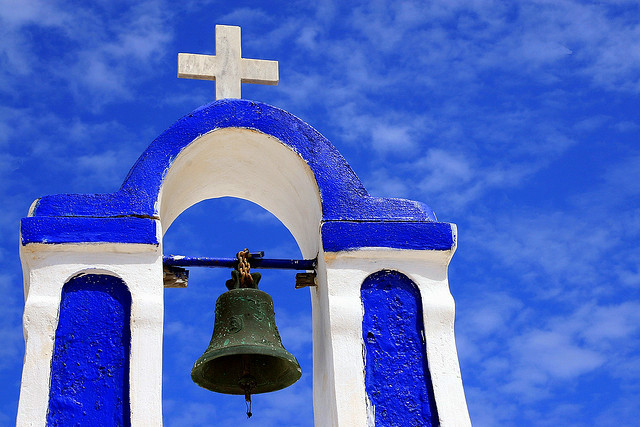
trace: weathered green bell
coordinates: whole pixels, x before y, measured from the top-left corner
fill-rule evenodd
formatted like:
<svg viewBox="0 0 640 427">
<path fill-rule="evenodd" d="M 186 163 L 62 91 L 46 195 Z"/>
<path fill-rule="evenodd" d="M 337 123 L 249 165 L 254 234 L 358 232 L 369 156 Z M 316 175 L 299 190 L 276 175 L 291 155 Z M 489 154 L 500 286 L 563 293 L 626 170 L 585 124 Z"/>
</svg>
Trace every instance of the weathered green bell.
<svg viewBox="0 0 640 427">
<path fill-rule="evenodd" d="M 272 297 L 257 288 L 261 273 L 251 273 L 252 282 L 242 284 L 240 271 L 232 270 L 232 279 L 225 284 L 229 290 L 221 295 L 216 302 L 214 328 L 210 344 L 202 356 L 195 362 L 191 374 L 193 381 L 201 387 L 220 393 L 244 395 L 249 403 L 251 395 L 279 390 L 294 384 L 301 376 L 301 369 L 295 357 L 283 347 L 276 324 Z"/>
</svg>

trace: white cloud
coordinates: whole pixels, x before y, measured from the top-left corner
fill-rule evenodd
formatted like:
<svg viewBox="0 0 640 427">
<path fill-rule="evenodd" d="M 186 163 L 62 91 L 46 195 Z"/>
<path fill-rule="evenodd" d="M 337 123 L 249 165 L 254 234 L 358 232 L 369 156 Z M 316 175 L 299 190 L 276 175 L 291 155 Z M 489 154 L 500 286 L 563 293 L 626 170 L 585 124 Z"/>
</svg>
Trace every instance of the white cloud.
<svg viewBox="0 0 640 427">
<path fill-rule="evenodd" d="M 364 181 L 365 186 L 371 195 L 377 197 L 408 197 L 409 193 L 409 189 L 405 179 L 402 178 L 399 174 L 393 175 L 386 169 L 379 169 L 371 173 Z"/>
<path fill-rule="evenodd" d="M 410 130 L 408 126 L 400 125 L 389 125 L 379 124 L 374 126 L 371 131 L 372 137 L 372 146 L 377 152 L 388 153 L 407 152 L 415 148 L 415 142 L 410 135 Z"/>
<path fill-rule="evenodd" d="M 590 171 L 589 190 L 575 195 L 563 191 L 564 203 L 518 195 L 521 206 L 514 206 L 515 192 L 536 189 L 537 174 L 588 145 L 594 130 L 617 131 L 631 138 L 638 127 L 631 118 L 578 107 L 584 93 L 595 88 L 599 95 L 638 91 L 638 22 L 623 10 L 635 4 L 564 1 L 514 2 L 445 0 L 432 2 L 413 1 L 344 3 L 328 1 L 294 6 L 304 13 L 288 15 L 289 9 L 239 8 L 219 18 L 218 24 L 242 24 L 246 56 L 281 60 L 281 84 L 269 99 L 315 125 L 343 151 L 374 195 L 406 197 L 426 201 L 451 218 L 460 219 L 460 247 L 452 265 L 467 259 L 475 283 L 451 283 L 458 305 L 458 343 L 468 399 L 475 425 L 515 425 L 514 419 L 558 426 L 590 403 L 572 404 L 561 390 L 603 378 L 629 390 L 637 385 L 638 302 L 640 253 L 637 249 L 640 220 L 638 207 L 640 159 L 609 134 L 612 153 L 617 150 L 627 159 L 614 164 L 607 153 Z M 125 11 L 115 18 L 82 6 L 67 7 L 61 2 L 4 2 L 0 4 L 0 91 L 13 100 L 36 91 L 27 108 L 0 108 L 0 146 L 10 149 L 0 159 L 1 172 L 15 171 L 3 182 L 7 204 L 0 218 L 5 245 L 0 254 L 16 258 L 17 223 L 34 197 L 52 192 L 113 190 L 155 131 L 141 128 L 132 134 L 129 125 L 49 110 L 63 95 L 72 107 L 93 110 L 111 102 L 149 96 L 137 91 L 159 65 L 175 59 L 171 49 L 173 13 L 197 6 L 148 1 L 127 9 L 104 2 L 99 6 L 108 14 Z M 210 338 L 211 328 L 197 329 L 182 317 L 198 310 L 193 305 L 167 318 L 166 337 L 183 349 L 170 360 L 186 373 Z M 224 407 L 239 404 L 230 425 L 243 423 L 242 399 L 216 407 L 200 396 L 191 406 L 166 404 L 167 425 L 207 425 Z M 309 412 L 311 385 L 304 382 L 302 390 L 257 400 L 255 413 L 270 414 L 267 424 L 294 425 L 299 417 L 294 406 L 282 409 L 282 399 L 303 399 Z M 294 352 L 309 348 L 310 320 L 285 311 L 277 315 L 285 345 Z M 637 418 L 636 392 L 603 402 L 603 412 L 593 423 L 605 424 Z M 12 346 L 7 360 L 20 358 L 20 282 L 14 277 L 7 279 L 16 311 L 1 317 Z M 203 230 L 177 224 L 173 228 L 182 249 L 188 245 L 203 254 L 218 253 L 221 244 L 212 225 L 211 238 L 203 238 Z M 34 27 L 63 41 L 57 58 L 44 58 L 32 43 L 27 30 Z M 214 293 L 194 280 L 191 290 L 169 290 L 167 300 L 193 301 L 188 293 L 198 292 L 199 299 L 210 298 L 201 310 L 212 317 Z M 210 100 L 213 87 L 194 97 L 158 95 L 160 104 L 185 105 Z M 269 224 L 274 218 L 263 211 L 247 210 L 236 219 Z M 24 170 L 39 166 L 41 175 L 27 179 L 17 159 L 29 162 Z M 297 251 L 292 240 L 268 254 Z M 537 411 L 539 403 L 552 396 L 554 410 Z M 270 53 L 286 48 L 286 55 L 280 58 Z M 208 38 L 213 49 L 213 20 Z M 54 168 L 60 180 L 49 179 Z"/>
<path fill-rule="evenodd" d="M 640 372 L 635 362 L 640 336 L 640 302 L 637 291 L 638 265 L 640 254 L 636 244 L 640 230 L 635 204 L 638 194 L 638 157 L 632 154 L 598 170 L 597 183 L 582 193 L 574 194 L 569 204 L 550 211 L 547 207 L 509 208 L 473 218 L 461 239 L 461 255 L 472 265 L 485 265 L 473 275 L 484 278 L 479 283 L 469 285 L 458 299 L 458 321 L 456 329 L 461 362 L 472 419 L 479 425 L 514 425 L 515 421 L 534 424 L 556 424 L 569 414 L 587 410 L 590 404 L 588 399 L 576 400 L 561 390 L 588 390 L 594 382 L 606 381 L 611 389 L 636 390 Z M 612 414 L 628 400 L 622 396 L 619 401 L 613 397 L 604 404 L 603 413 Z M 541 417 L 538 408 L 550 406 L 551 398 L 555 409 Z M 624 411 L 612 417 L 622 420 L 631 415 Z M 487 394 L 487 387 L 497 392 Z"/>
<path fill-rule="evenodd" d="M 640 303 L 634 302 L 605 305 L 585 304 L 565 315 L 549 311 L 545 317 L 539 308 L 528 311 L 532 316 L 521 316 L 522 304 L 505 295 L 489 296 L 483 300 L 474 301 L 471 313 L 458 322 L 458 339 L 468 400 L 473 421 L 481 425 L 506 424 L 516 419 L 539 424 L 539 413 L 533 406 L 554 397 L 553 408 L 566 407 L 561 411 L 545 415 L 549 420 L 560 419 L 560 414 L 565 411 L 585 410 L 589 402 L 571 403 L 559 390 L 580 388 L 583 378 L 588 382 L 600 378 L 617 378 L 632 387 L 640 376 L 640 370 L 629 367 L 626 361 L 633 360 L 640 332 L 638 321 Z M 483 328 L 481 319 L 490 319 L 488 328 Z M 485 389 L 479 389 L 477 384 L 482 384 Z"/>
<path fill-rule="evenodd" d="M 279 224 L 279 220 L 271 213 L 258 205 L 252 203 L 250 204 L 243 204 L 241 208 L 234 208 L 232 215 L 235 219 L 246 223 L 257 224 L 269 224 L 273 226 Z"/>
<path fill-rule="evenodd" d="M 191 401 L 186 404 L 181 400 L 177 401 L 170 399 L 163 399 L 163 413 L 164 411 L 163 423 L 169 427 L 173 426 L 180 427 L 194 427 L 210 425 L 213 419 L 220 418 L 224 418 L 220 412 L 218 406 L 210 402 L 195 402 Z M 240 403 L 237 408 L 241 409 Z M 241 400 L 240 395 L 237 400 Z"/>
<path fill-rule="evenodd" d="M 583 308 L 578 315 L 582 317 L 584 322 L 588 322 L 589 326 L 581 329 L 580 332 L 586 341 L 593 345 L 606 347 L 608 342 L 616 342 L 622 340 L 627 340 L 640 330 L 640 303 L 636 302 L 626 302 L 615 305 L 599 306 L 592 309 Z"/>
<path fill-rule="evenodd" d="M 571 337 L 556 331 L 545 331 L 535 330 L 519 338 L 512 343 L 513 348 L 522 367 L 513 374 L 516 384 L 520 380 L 519 375 L 527 379 L 527 373 L 535 372 L 543 375 L 528 375 L 541 385 L 548 384 L 549 377 L 561 379 L 572 379 L 601 366 L 605 360 L 604 355 L 591 349 L 586 348 L 571 340 Z"/>
<path fill-rule="evenodd" d="M 0 31 L 4 42 L 0 47 L 0 57 L 4 58 L 3 71 L 11 78 L 16 75 L 36 77 L 38 73 L 46 76 L 38 87 L 40 91 L 51 89 L 59 90 L 60 84 L 70 87 L 80 99 L 89 100 L 97 107 L 107 102 L 131 96 L 131 88 L 135 81 L 144 80 L 145 76 L 151 75 L 153 66 L 169 53 L 166 48 L 172 37 L 171 29 L 166 24 L 169 14 L 160 1 L 153 0 L 139 3 L 122 9 L 122 4 L 107 4 L 104 9 L 76 6 L 70 11 L 64 5 L 50 2 L 20 2 L 19 8 L 4 1 L 0 7 L 0 22 L 4 21 L 7 25 Z M 28 36 L 30 27 L 35 27 L 53 37 L 61 39 L 59 52 L 52 56 L 39 54 L 40 46 L 34 45 L 32 39 Z M 104 18 L 116 9 L 121 16 L 118 20 Z M 15 84 L 5 86 L 4 91 L 16 91 Z"/>
<path fill-rule="evenodd" d="M 630 121 L 622 121 L 617 123 L 613 126 L 620 132 L 628 132 L 637 131 L 640 127 L 638 123 Z"/>
<path fill-rule="evenodd" d="M 0 27 L 0 37 L 3 41 L 0 45 L 0 77 L 0 90 L 3 92 L 8 92 L 12 90 L 11 79 L 17 76 L 23 76 L 28 74 L 31 70 L 31 65 L 32 59 L 29 54 L 25 39 L 11 30 L 10 27 Z"/>
<path fill-rule="evenodd" d="M 102 26 L 91 29 L 96 32 L 88 37 L 90 43 L 83 43 L 83 49 L 76 54 L 77 60 L 71 62 L 69 66 L 72 86 L 78 95 L 87 90 L 95 94 L 100 94 L 102 102 L 121 97 L 129 98 L 132 83 L 152 74 L 153 66 L 169 53 L 166 48 L 172 37 L 172 31 L 166 27 L 167 15 L 161 5 L 155 2 L 144 2 L 132 7 L 119 23 L 118 27 L 113 29 Z"/>
<path fill-rule="evenodd" d="M 304 27 L 301 31 L 296 41 L 299 45 L 311 50 L 317 48 L 317 41 L 316 39 L 318 35 L 319 29 L 316 27 Z"/>
<path fill-rule="evenodd" d="M 461 187 L 474 177 L 474 170 L 469 161 L 460 154 L 456 154 L 438 149 L 430 149 L 425 157 L 419 161 L 414 165 L 421 175 L 425 176 L 420 184 L 421 188 L 427 193 L 436 192 L 446 189 L 450 191 Z"/>
<path fill-rule="evenodd" d="M 628 425 L 636 420 L 640 419 L 640 407 L 636 404 L 640 399 L 640 393 L 636 390 L 627 390 L 619 395 L 608 394 L 607 397 L 610 403 L 602 412 L 597 415 L 593 421 L 593 425 L 616 427 L 614 426 Z"/>
<path fill-rule="evenodd" d="M 472 300 L 462 297 L 464 312 L 464 316 L 458 320 L 456 327 L 458 352 L 463 365 L 467 363 L 474 365 L 480 363 L 484 370 L 503 372 L 508 370 L 509 359 L 502 357 L 487 357 L 496 351 L 499 355 L 503 349 L 497 347 L 505 344 L 492 339 L 492 337 L 505 335 L 514 331 L 514 327 L 522 322 L 522 318 L 526 315 L 527 310 L 523 303 L 514 297 L 505 293 L 494 292 L 486 295 L 480 299 L 476 298 Z"/>
<path fill-rule="evenodd" d="M 303 356 L 302 352 L 308 352 L 312 344 L 312 325 L 310 312 L 302 314 L 289 312 L 284 310 L 279 310 L 276 314 L 276 318 L 278 329 L 283 341 L 283 344 L 291 354 L 298 354 L 297 358 L 310 357 L 308 353 Z"/>
<path fill-rule="evenodd" d="M 38 0 L 4 0 L 0 5 L 0 18 L 6 25 L 19 26 L 29 24 L 34 24 L 46 26 L 62 26 L 70 20 L 72 15 L 58 7 L 51 2 Z"/>
<path fill-rule="evenodd" d="M 232 10 L 233 11 L 219 17 L 219 21 L 216 22 L 216 25 L 225 25 L 248 26 L 252 26 L 265 21 L 271 21 L 272 17 L 261 9 L 254 7 L 243 7 Z M 212 27 L 212 41 L 214 40 Z"/>
<path fill-rule="evenodd" d="M 22 332 L 20 326 L 22 318 L 22 289 L 19 278 L 11 274 L 0 274 L 0 295 L 2 295 L 5 306 L 0 314 L 0 339 L 2 343 L 0 347 L 0 370 L 15 369 L 14 361 L 20 359 L 20 354 L 24 351 Z M 14 257 L 4 255 L 1 259 L 17 261 Z M 11 270 L 3 266 L 5 271 Z"/>
<path fill-rule="evenodd" d="M 125 177 L 121 167 L 123 157 L 122 153 L 111 150 L 107 150 L 100 154 L 82 155 L 75 159 L 74 165 L 77 169 L 77 178 L 80 182 L 76 185 L 85 185 L 89 181 L 95 189 L 93 191 L 99 191 L 104 190 L 112 192 L 117 190 Z"/>
<path fill-rule="evenodd" d="M 635 206 L 640 193 L 637 183 L 640 179 L 640 156 L 632 154 L 616 163 L 610 164 L 597 175 L 597 183 L 584 192 L 572 195 L 566 208 L 551 210 L 547 208 L 519 209 L 508 215 L 496 211 L 496 222 L 489 223 L 482 217 L 472 218 L 472 229 L 468 236 L 472 245 L 492 252 L 503 265 L 518 271 L 527 273 L 522 276 L 522 284 L 527 284 L 539 296 L 555 297 L 567 300 L 579 295 L 594 297 L 613 295 L 617 290 L 612 284 L 637 286 L 637 265 L 640 255 L 633 243 L 640 234 L 640 224 Z M 546 284 L 543 288 L 536 284 L 541 280 Z"/>
</svg>

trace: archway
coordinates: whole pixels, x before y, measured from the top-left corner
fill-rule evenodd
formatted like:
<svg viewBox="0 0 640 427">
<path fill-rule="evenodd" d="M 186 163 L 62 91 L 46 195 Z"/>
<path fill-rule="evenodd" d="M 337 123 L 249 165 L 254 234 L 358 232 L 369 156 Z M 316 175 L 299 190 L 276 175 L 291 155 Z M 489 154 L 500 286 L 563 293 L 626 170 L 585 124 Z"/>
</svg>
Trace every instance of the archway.
<svg viewBox="0 0 640 427">
<path fill-rule="evenodd" d="M 172 163 L 164 178 L 158 199 L 158 212 L 164 234 L 176 217 L 189 207 L 203 200 L 229 196 L 251 201 L 270 212 L 288 228 L 298 243 L 303 256 L 315 259 L 320 248 L 319 229 L 322 218 L 322 209 L 319 191 L 313 172 L 304 160 L 281 142 L 273 137 L 256 131 L 242 128 L 229 128 L 212 131 L 198 138 L 182 150 Z"/>
<path fill-rule="evenodd" d="M 362 357 L 362 315 L 359 287 L 366 276 L 381 269 L 404 271 L 417 285 L 423 302 L 426 346 L 439 420 L 462 426 L 469 423 L 453 335 L 454 305 L 447 283 L 447 267 L 456 247 L 456 226 L 437 222 L 433 211 L 422 202 L 371 197 L 335 147 L 310 126 L 285 111 L 263 104 L 242 100 L 223 100 L 201 107 L 178 121 L 152 142 L 133 167 L 119 190 L 113 193 L 84 195 L 70 194 L 46 196 L 36 200 L 21 224 L 21 253 L 25 274 L 25 335 L 27 339 L 18 420 L 25 424 L 42 424 L 47 415 L 49 372 L 40 361 L 51 358 L 54 343 L 52 329 L 57 325 L 61 286 L 68 274 L 87 269 L 102 269 L 115 272 L 127 283 L 131 292 L 131 424 L 161 424 L 162 402 L 163 260 L 162 235 L 183 211 L 202 200 L 230 196 L 252 201 L 275 215 L 289 229 L 305 258 L 317 258 L 317 287 L 312 292 L 314 380 L 314 414 L 316 425 L 365 425 L 368 413 L 364 383 L 364 361 Z"/>
<path fill-rule="evenodd" d="M 199 137 L 180 151 L 166 173 L 159 194 L 157 208 L 164 238 L 162 251 L 166 255 L 170 254 L 165 247 L 165 239 L 171 232 L 170 226 L 194 205 L 205 204 L 212 209 L 221 204 L 211 202 L 224 198 L 233 198 L 252 202 L 269 212 L 291 233 L 303 258 L 316 258 L 322 249 L 319 232 L 322 218 L 322 208 L 318 186 L 313 173 L 308 164 L 288 146 L 272 136 L 253 130 L 242 128 L 226 128 L 211 131 Z M 303 393 L 310 388 L 313 374 L 309 360 L 312 356 L 310 351 L 305 355 L 301 355 L 299 362 L 304 364 L 304 378 L 290 390 L 281 390 L 278 395 L 289 395 L 294 398 L 298 387 Z M 277 293 L 282 294 L 282 289 L 272 289 L 271 277 L 287 277 L 284 273 L 262 272 L 266 276 L 261 283 L 261 288 L 271 293 L 275 290 L 274 303 L 277 309 L 280 303 Z M 235 414 L 241 423 L 244 416 L 242 399 L 228 399 L 224 402 L 236 404 L 226 409 L 229 418 L 233 419 Z M 279 308 L 275 315 L 279 328 L 287 328 L 292 322 L 290 312 Z M 206 313 L 212 313 L 215 297 L 208 301 L 208 310 L 201 311 L 200 315 L 209 319 L 205 327 L 206 334 L 210 335 L 214 319 Z M 268 414 L 268 402 L 278 396 L 261 396 L 255 398 L 254 412 L 258 413 L 261 404 L 265 406 L 265 414 Z M 201 399 L 204 393 L 210 401 L 222 399 L 205 391 L 193 390 L 196 399 Z M 294 291 L 292 276 L 289 272 L 289 283 L 278 286 L 288 286 L 290 292 L 304 293 L 306 298 L 309 291 Z M 210 336 L 200 342 L 191 364 L 204 349 Z M 218 296 L 224 289 L 224 281 L 207 286 L 218 286 Z M 202 286 L 192 285 L 185 292 L 195 292 Z M 284 345 L 287 346 L 287 334 L 285 329 L 281 333 Z M 237 251 L 248 245 L 246 242 L 231 250 Z M 165 324 L 170 314 L 165 304 Z M 310 327 L 311 308 L 307 301 L 309 321 Z M 189 255 L 210 255 L 210 253 L 190 253 Z M 286 424 L 286 417 L 276 417 Z M 315 290 L 311 289 L 311 297 L 315 297 Z M 190 366 L 183 371 L 188 376 Z M 233 252 L 219 255 L 233 256 Z M 301 258 L 298 253 L 291 258 Z"/>
<path fill-rule="evenodd" d="M 253 396 L 252 418 L 247 420 L 243 397 L 210 392 L 195 385 L 190 377 L 190 371 L 197 357 L 202 354 L 210 340 L 213 326 L 215 300 L 226 290 L 224 283 L 230 276 L 228 269 L 214 268 L 190 268 L 189 273 L 189 286 L 185 289 L 165 288 L 163 356 L 163 420 L 166 427 L 186 426 L 249 426 L 258 422 L 264 425 L 309 425 L 313 424 L 312 391 L 312 335 L 310 291 L 306 289 L 294 289 L 295 271 L 266 269 L 258 270 L 263 276 L 259 287 L 271 295 L 274 302 L 276 322 L 284 347 L 298 359 L 303 372 L 300 380 L 285 390 Z M 265 250 L 265 256 L 273 258 L 296 259 L 301 257 L 297 244 L 290 233 L 273 215 L 251 202 L 234 198 L 225 197 L 201 202 L 184 211 L 176 220 L 163 238 L 163 249 L 166 254 L 232 256 L 243 244 L 254 250 Z M 218 221 L 214 223 L 207 223 L 213 211 Z"/>
</svg>

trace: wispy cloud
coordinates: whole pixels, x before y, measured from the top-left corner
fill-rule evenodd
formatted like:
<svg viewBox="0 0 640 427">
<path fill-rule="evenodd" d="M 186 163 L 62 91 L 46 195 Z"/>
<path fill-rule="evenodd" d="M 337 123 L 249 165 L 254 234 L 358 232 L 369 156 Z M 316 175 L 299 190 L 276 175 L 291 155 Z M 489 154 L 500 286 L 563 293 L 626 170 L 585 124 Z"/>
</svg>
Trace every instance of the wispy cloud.
<svg viewBox="0 0 640 427">
<path fill-rule="evenodd" d="M 21 342 L 20 317 L 22 290 L 17 252 L 18 222 L 34 198 L 50 193 L 114 191 L 147 144 L 174 120 L 197 105 L 212 101 L 213 83 L 174 80 L 176 50 L 198 53 L 214 51 L 214 24 L 242 25 L 244 56 L 279 60 L 281 81 L 277 88 L 244 85 L 243 95 L 285 108 L 315 126 L 337 146 L 373 195 L 424 200 L 437 211 L 441 220 L 459 223 L 459 247 L 451 266 L 451 284 L 458 310 L 457 334 L 465 387 L 474 425 L 626 425 L 638 419 L 638 322 L 640 282 L 640 204 L 637 99 L 640 88 L 640 28 L 637 2 L 624 0 L 603 3 L 566 0 L 518 2 L 479 0 L 320 2 L 249 6 L 211 2 L 148 0 L 134 4 L 119 2 L 79 3 L 9 0 L 0 3 L 0 186 L 4 204 L 0 217 L 0 254 L 7 265 L 1 293 L 13 307 L 0 314 L 0 335 L 7 346 L 0 371 L 17 386 L 1 406 L 0 420 L 14 420 Z M 220 401 L 190 384 L 189 369 L 210 338 L 214 303 L 228 274 L 193 270 L 189 289 L 166 290 L 165 424 L 170 425 L 207 425 L 224 418 L 236 426 L 246 423 L 242 398 Z M 179 217 L 164 239 L 166 253 L 230 256 L 247 245 L 275 257 L 298 257 L 294 238 L 269 214 L 255 206 L 222 199 L 196 205 Z M 304 363 L 311 363 L 308 291 L 291 295 L 292 275 L 267 272 L 263 283 L 278 305 L 277 319 L 285 345 Z M 311 377 L 304 377 L 299 387 L 255 399 L 254 413 L 264 415 L 264 425 L 298 425 L 311 420 Z"/>
<path fill-rule="evenodd" d="M 619 36 L 626 41 L 634 37 L 636 27 L 614 9 L 632 7 L 631 3 L 614 6 L 581 4 L 576 2 L 511 4 L 484 0 L 480 2 L 393 3 L 375 2 L 358 5 L 344 12 L 350 17 L 351 32 L 333 31 L 330 23 L 309 27 L 307 20 L 290 18 L 275 32 L 256 42 L 285 46 L 289 40 L 280 34 L 298 34 L 293 39 L 317 53 L 300 64 L 294 51 L 287 61 L 298 63 L 298 72 L 282 76 L 278 103 L 298 112 L 316 108 L 326 109 L 326 122 L 332 125 L 320 130 L 336 142 L 348 142 L 367 155 L 350 161 L 356 170 L 374 167 L 376 176 L 383 174 L 392 180 L 397 171 L 385 170 L 389 154 L 420 160 L 404 164 L 399 174 L 408 187 L 407 196 L 451 206 L 454 212 L 465 208 L 489 191 L 513 188 L 529 180 L 577 144 L 578 125 L 561 119 L 568 95 L 553 86 L 568 74 L 580 76 L 582 84 L 608 88 L 600 79 L 597 64 L 608 61 L 606 46 Z M 453 163 L 444 163 L 433 169 L 424 168 L 436 152 L 448 153 L 451 158 L 464 159 L 469 169 L 464 178 L 450 179 L 438 172 L 453 173 Z M 640 62 L 632 59 L 616 70 L 614 79 L 634 81 Z M 520 80 L 500 79 L 500 74 L 518 68 Z M 375 177 L 364 174 L 363 179 L 378 192 L 380 188 Z M 406 92 L 411 105 L 404 105 L 396 99 Z M 424 93 L 424 103 L 418 104 L 410 95 Z M 491 92 L 486 91 L 487 78 L 495 85 Z M 539 86 L 538 92 L 530 92 L 532 82 Z M 595 50 L 573 51 L 584 45 Z M 385 114 L 368 114 L 372 107 Z M 593 117 L 585 117 L 580 123 L 584 126 Z M 493 104 L 484 102 L 490 97 L 495 99 Z"/>
<path fill-rule="evenodd" d="M 504 424 L 516 418 L 539 424 L 558 422 L 564 416 L 586 410 L 589 403 L 574 404 L 569 395 L 562 397 L 558 390 L 578 387 L 594 381 L 606 381 L 612 389 L 621 387 L 639 392 L 637 385 L 640 371 L 631 360 L 637 351 L 640 338 L 640 304 L 638 299 L 637 264 L 640 252 L 635 244 L 640 234 L 636 211 L 638 192 L 635 177 L 638 173 L 637 156 L 632 155 L 600 171 L 600 183 L 573 197 L 572 204 L 552 212 L 543 212 L 540 207 L 529 211 L 516 210 L 512 215 L 494 211 L 495 221 L 480 216 L 472 220 L 462 255 L 469 263 L 472 258 L 486 265 L 477 274 L 484 277 L 478 284 L 465 286 L 469 293 L 457 300 L 465 310 L 458 323 L 458 339 L 463 373 L 469 381 L 467 389 L 473 417 L 479 425 Z M 554 398 L 554 412 L 546 415 L 545 422 L 540 421 L 537 412 L 515 414 L 514 400 L 531 408 L 545 403 Z M 492 396 L 481 396 L 480 383 L 500 391 Z M 611 398 L 604 407 L 619 407 L 623 402 Z M 492 289 L 493 294 L 478 296 L 476 289 Z M 607 221 L 615 210 L 618 220 L 628 217 L 629 221 Z M 510 269 L 512 274 L 501 274 L 504 268 Z"/>
<path fill-rule="evenodd" d="M 229 25 L 248 26 L 260 22 L 273 19 L 270 15 L 260 8 L 252 7 L 243 7 L 232 10 L 232 12 L 220 16 L 220 21 L 215 25 Z M 214 39 L 214 29 L 212 26 L 212 43 Z"/>
<path fill-rule="evenodd" d="M 130 97 L 132 84 L 150 74 L 150 67 L 161 62 L 167 53 L 166 47 L 173 37 L 166 24 L 169 15 L 160 1 L 146 1 L 129 7 L 123 14 L 119 3 L 105 8 L 75 7 L 72 14 L 63 4 L 47 2 L 20 2 L 19 7 L 5 1 L 0 9 L 0 22 L 4 22 L 2 49 L 6 63 L 2 68 L 11 79 L 11 73 L 34 78 L 38 75 L 45 76 L 43 83 L 50 85 L 49 90 L 59 89 L 60 84 L 67 86 L 84 102 L 90 101 L 96 108 L 109 101 Z M 42 59 L 44 46 L 34 45 L 28 34 L 33 29 L 47 33 L 52 38 L 59 40 L 55 47 L 58 51 L 54 58 L 45 63 Z M 119 19 L 106 19 L 116 10 L 121 14 Z M 6 91 L 15 90 L 15 87 L 5 87 Z M 42 91 L 44 86 L 39 85 L 38 89 Z"/>
</svg>

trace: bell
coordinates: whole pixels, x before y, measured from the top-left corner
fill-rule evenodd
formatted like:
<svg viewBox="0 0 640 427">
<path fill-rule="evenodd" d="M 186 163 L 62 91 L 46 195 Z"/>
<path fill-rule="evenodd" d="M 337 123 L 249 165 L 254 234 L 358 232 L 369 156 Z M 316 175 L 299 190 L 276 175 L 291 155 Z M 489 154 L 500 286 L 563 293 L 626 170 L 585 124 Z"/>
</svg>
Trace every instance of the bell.
<svg viewBox="0 0 640 427">
<path fill-rule="evenodd" d="M 202 356 L 195 362 L 191 374 L 192 380 L 198 385 L 206 389 L 220 393 L 244 395 L 249 404 L 251 395 L 279 390 L 294 384 L 301 376 L 301 369 L 295 357 L 283 347 L 276 325 L 272 297 L 257 288 L 261 273 L 251 273 L 249 280 L 245 281 L 238 270 L 232 270 L 232 279 L 225 284 L 229 290 L 221 295 L 216 302 L 214 328 L 210 344 Z M 246 413 L 251 416 L 249 409 Z"/>
</svg>

